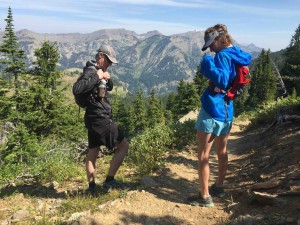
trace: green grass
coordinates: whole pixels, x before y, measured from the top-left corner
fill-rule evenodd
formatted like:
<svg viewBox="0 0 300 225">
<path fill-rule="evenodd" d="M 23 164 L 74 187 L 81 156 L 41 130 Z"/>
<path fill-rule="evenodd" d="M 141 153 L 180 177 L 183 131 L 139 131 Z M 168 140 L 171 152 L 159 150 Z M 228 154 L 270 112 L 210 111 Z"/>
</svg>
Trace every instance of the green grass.
<svg viewBox="0 0 300 225">
<path fill-rule="evenodd" d="M 120 196 L 124 196 L 124 192 L 119 190 L 114 190 L 109 193 L 105 194 L 103 194 L 99 193 L 94 196 L 82 195 L 78 195 L 74 197 L 69 197 L 62 205 L 59 210 L 61 215 L 71 215 L 72 213 L 85 211 L 90 210 L 91 210 L 91 214 L 92 213 L 99 210 L 98 206 L 103 204 L 109 201 L 112 201 L 120 197 Z"/>
</svg>

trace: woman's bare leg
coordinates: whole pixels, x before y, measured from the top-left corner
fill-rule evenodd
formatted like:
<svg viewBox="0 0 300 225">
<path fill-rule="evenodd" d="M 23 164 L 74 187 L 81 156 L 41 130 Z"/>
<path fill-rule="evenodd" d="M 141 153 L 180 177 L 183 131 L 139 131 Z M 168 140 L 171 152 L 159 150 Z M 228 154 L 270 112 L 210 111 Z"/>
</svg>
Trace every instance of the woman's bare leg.
<svg viewBox="0 0 300 225">
<path fill-rule="evenodd" d="M 218 178 L 215 183 L 217 187 L 218 186 L 223 186 L 227 170 L 228 164 L 227 144 L 230 133 L 229 131 L 229 133 L 225 135 L 221 135 L 215 138 L 215 142 L 218 159 Z"/>
<path fill-rule="evenodd" d="M 202 197 L 205 197 L 209 195 L 209 191 L 208 187 L 210 170 L 209 165 L 209 161 L 210 151 L 215 137 L 216 136 L 210 133 L 205 133 L 201 131 L 197 131 L 197 135 L 198 157 L 199 165 L 198 170 L 200 186 L 200 192 Z"/>
</svg>

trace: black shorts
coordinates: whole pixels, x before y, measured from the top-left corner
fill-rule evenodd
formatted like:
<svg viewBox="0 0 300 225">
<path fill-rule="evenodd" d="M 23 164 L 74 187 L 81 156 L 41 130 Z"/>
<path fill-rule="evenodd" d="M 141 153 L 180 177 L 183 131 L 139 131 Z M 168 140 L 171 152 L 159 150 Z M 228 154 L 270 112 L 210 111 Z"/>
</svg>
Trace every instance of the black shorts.
<svg viewBox="0 0 300 225">
<path fill-rule="evenodd" d="M 113 150 L 119 142 L 120 144 L 124 138 L 124 136 L 122 132 L 114 121 L 110 119 L 103 118 L 99 119 L 99 118 L 95 119 L 95 118 L 91 119 L 86 117 L 85 120 L 85 125 L 88 130 L 88 147 L 90 148 L 94 148 L 100 146 L 106 146 L 109 150 Z"/>
</svg>

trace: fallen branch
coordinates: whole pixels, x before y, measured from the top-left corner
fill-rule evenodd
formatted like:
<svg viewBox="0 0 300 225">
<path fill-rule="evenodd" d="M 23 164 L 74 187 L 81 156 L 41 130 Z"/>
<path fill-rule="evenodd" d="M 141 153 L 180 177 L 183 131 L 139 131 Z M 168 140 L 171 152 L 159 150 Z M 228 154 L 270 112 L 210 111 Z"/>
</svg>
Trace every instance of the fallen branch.
<svg viewBox="0 0 300 225">
<path fill-rule="evenodd" d="M 290 122 L 300 122 L 300 116 L 296 115 L 283 115 L 279 113 L 276 117 L 274 121 L 272 123 L 264 132 L 265 132 L 276 126 L 282 125 L 283 123 Z"/>
<path fill-rule="evenodd" d="M 254 192 L 254 196 L 257 201 L 264 205 L 268 205 L 275 206 L 285 205 L 286 203 L 286 201 L 282 200 L 277 198 L 277 195 L 273 195 L 265 193 L 258 192 Z"/>
<path fill-rule="evenodd" d="M 300 191 L 290 191 L 288 192 L 278 193 L 279 196 L 300 196 Z"/>
</svg>

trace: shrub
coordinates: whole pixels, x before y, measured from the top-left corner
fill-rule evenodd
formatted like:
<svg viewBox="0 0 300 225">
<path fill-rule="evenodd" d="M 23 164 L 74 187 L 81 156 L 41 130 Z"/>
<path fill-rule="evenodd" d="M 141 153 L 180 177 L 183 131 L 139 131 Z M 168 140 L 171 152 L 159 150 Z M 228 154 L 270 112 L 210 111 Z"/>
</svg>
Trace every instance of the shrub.
<svg viewBox="0 0 300 225">
<path fill-rule="evenodd" d="M 194 127 L 195 125 L 195 120 L 188 120 L 182 123 L 177 123 L 172 126 L 172 129 L 174 133 L 174 146 L 176 146 L 176 149 L 180 149 L 186 146 L 186 145 L 195 144 L 196 140 L 196 131 Z"/>
<path fill-rule="evenodd" d="M 80 166 L 70 158 L 70 154 L 66 151 L 59 149 L 55 150 L 55 151 L 45 154 L 42 158 L 36 159 L 34 163 L 30 168 L 31 174 L 34 174 L 37 178 L 37 180 L 41 183 L 53 181 L 64 182 L 79 176 L 80 174 L 83 178 L 85 173 L 82 168 L 80 170 Z"/>
<path fill-rule="evenodd" d="M 286 98 L 280 98 L 276 101 L 271 102 L 265 105 L 260 109 L 258 109 L 254 112 L 250 113 L 253 115 L 251 115 L 250 124 L 248 127 L 249 129 L 257 127 L 264 125 L 271 124 L 279 113 L 283 112 L 286 113 L 290 113 L 299 112 L 300 110 L 300 97 L 290 96 Z"/>
<path fill-rule="evenodd" d="M 172 143 L 172 132 L 170 128 L 166 126 L 162 125 L 158 125 L 153 128 L 147 128 L 144 132 L 139 134 L 132 139 L 131 140 L 131 144 L 129 152 L 129 159 L 128 157 L 129 162 L 137 168 L 137 172 L 142 175 L 145 174 L 149 174 L 163 165 L 165 153 L 170 147 Z"/>
<path fill-rule="evenodd" d="M 21 174 L 23 170 L 27 167 L 25 166 L 27 165 L 19 163 L 15 164 L 8 163 L 10 164 L 4 164 L 2 160 L 1 162 L 0 179 L 0 188 L 1 188 L 11 182 L 15 180 L 17 176 Z"/>
<path fill-rule="evenodd" d="M 38 141 L 36 136 L 34 134 L 30 134 L 26 128 L 21 122 L 17 127 L 9 136 L 6 145 L 0 153 L 1 153 L 1 159 L 6 163 L 29 163 L 31 160 L 40 155 L 43 150 L 40 145 Z"/>
<path fill-rule="evenodd" d="M 57 143 L 55 138 L 49 139 L 42 139 L 38 141 L 34 135 L 29 135 L 24 126 L 20 125 L 11 135 L 9 135 L 7 144 L 0 145 L 0 163 L 1 167 L 0 174 L 0 188 L 10 182 L 15 182 L 22 183 L 24 178 L 28 176 L 35 178 L 35 180 L 41 183 L 43 182 L 56 181 L 61 182 L 69 180 L 73 177 L 78 177 L 78 174 L 82 174 L 83 177 L 85 173 L 80 171 L 79 166 L 72 156 L 69 146 L 65 146 L 65 144 Z"/>
</svg>

